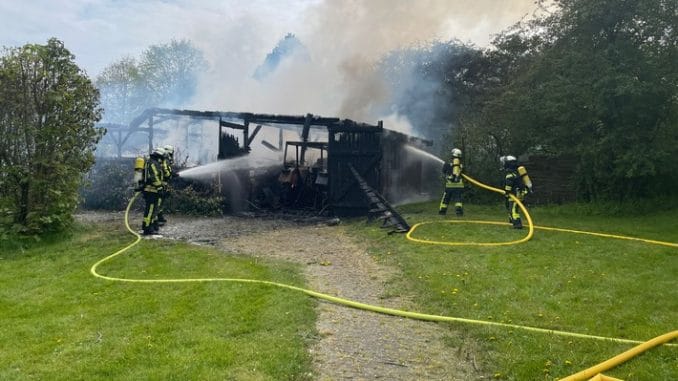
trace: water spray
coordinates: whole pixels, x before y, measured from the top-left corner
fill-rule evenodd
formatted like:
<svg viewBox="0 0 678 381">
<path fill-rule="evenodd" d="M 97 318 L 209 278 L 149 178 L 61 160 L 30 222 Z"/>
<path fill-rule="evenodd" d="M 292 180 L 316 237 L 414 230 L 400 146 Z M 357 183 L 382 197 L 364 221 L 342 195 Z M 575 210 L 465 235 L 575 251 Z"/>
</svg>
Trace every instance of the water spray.
<svg viewBox="0 0 678 381">
<path fill-rule="evenodd" d="M 445 162 L 444 160 L 430 153 L 412 146 L 410 145 L 404 145 L 405 149 L 411 152 L 413 152 L 419 155 L 435 161 L 441 164 L 444 164 Z"/>
<path fill-rule="evenodd" d="M 183 170 L 178 173 L 182 178 L 200 181 L 207 181 L 215 175 L 229 171 L 242 170 L 257 168 L 261 168 L 279 165 L 279 161 L 271 158 L 256 158 L 248 156 L 223 160 Z"/>
</svg>

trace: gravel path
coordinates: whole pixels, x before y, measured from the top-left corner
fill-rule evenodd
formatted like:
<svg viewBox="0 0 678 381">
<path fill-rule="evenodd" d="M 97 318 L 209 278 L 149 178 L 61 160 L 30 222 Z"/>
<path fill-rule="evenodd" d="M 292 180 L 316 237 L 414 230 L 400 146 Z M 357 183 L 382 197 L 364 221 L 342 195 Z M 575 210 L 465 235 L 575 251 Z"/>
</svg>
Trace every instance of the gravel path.
<svg viewBox="0 0 678 381">
<path fill-rule="evenodd" d="M 281 259 L 302 264 L 309 289 L 365 303 L 394 308 L 413 310 L 414 304 L 405 297 L 390 297 L 385 294 L 385 284 L 399 275 L 395 269 L 375 262 L 346 232 L 342 226 L 328 226 L 323 222 L 307 223 L 283 219 L 231 217 L 217 218 L 192 218 L 171 216 L 168 225 L 162 229 L 164 237 L 211 245 L 227 252 L 251 256 Z M 450 348 L 442 343 L 443 338 L 456 335 L 441 324 L 405 319 L 351 308 L 322 301 L 318 303 L 317 339 L 310 349 L 314 364 L 316 380 L 478 380 L 483 378 L 476 368 L 473 343 L 463 341 L 460 336 L 453 338 L 454 342 L 465 342 L 460 348 Z"/>
</svg>

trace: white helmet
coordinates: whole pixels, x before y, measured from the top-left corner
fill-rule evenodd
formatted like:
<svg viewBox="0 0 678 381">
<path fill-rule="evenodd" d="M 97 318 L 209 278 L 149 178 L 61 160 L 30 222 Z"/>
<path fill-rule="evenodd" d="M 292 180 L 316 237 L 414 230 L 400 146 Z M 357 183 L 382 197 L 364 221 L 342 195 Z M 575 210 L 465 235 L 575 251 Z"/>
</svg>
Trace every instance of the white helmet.
<svg viewBox="0 0 678 381">
<path fill-rule="evenodd" d="M 174 151 L 174 147 L 173 146 L 168 144 L 163 147 L 167 155 L 172 156 L 173 156 Z"/>
<path fill-rule="evenodd" d="M 512 167 L 516 165 L 517 161 L 516 157 L 515 157 L 511 155 L 506 155 L 508 156 L 501 156 L 500 158 L 500 162 L 503 168 L 508 168 Z"/>
<path fill-rule="evenodd" d="M 457 148 L 453 148 L 451 151 L 452 157 L 459 158 L 462 156 L 462 152 L 461 150 Z"/>
<path fill-rule="evenodd" d="M 155 156 L 164 157 L 166 153 L 165 149 L 161 147 L 157 147 L 151 152 L 151 156 Z"/>
</svg>

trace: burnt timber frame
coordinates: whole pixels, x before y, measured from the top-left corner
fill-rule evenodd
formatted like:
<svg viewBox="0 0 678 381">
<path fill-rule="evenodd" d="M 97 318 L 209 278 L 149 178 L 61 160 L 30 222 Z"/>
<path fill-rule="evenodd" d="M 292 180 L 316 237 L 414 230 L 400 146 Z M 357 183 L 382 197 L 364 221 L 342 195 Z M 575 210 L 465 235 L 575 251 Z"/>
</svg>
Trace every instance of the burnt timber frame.
<svg viewBox="0 0 678 381">
<path fill-rule="evenodd" d="M 363 214 L 369 207 L 360 186 L 366 186 L 378 192 L 382 190 L 382 151 L 384 147 L 382 140 L 385 131 L 390 135 L 395 134 L 400 140 L 415 139 L 394 131 L 385 130 L 380 120 L 375 126 L 346 119 L 322 117 L 311 114 L 301 115 L 282 115 L 241 112 L 201 111 L 158 108 L 149 108 L 132 120 L 126 128 L 116 128 L 117 137 L 112 137 L 118 147 L 119 156 L 121 148 L 131 135 L 138 132 L 144 132 L 148 134 L 149 153 L 152 149 L 155 130 L 158 125 L 168 120 L 176 120 L 181 117 L 187 117 L 193 120 L 185 127 L 203 120 L 217 121 L 219 134 L 226 128 L 242 131 L 242 149 L 249 152 L 251 143 L 263 126 L 279 129 L 279 140 L 277 149 L 273 144 L 262 141 L 263 146 L 276 151 L 282 151 L 283 129 L 301 133 L 301 142 L 288 142 L 297 147 L 297 165 L 305 165 L 305 155 L 307 148 L 320 148 L 327 151 L 328 195 L 330 205 L 341 214 Z M 328 133 L 328 142 L 308 142 L 311 130 L 317 130 Z M 257 125 L 250 135 L 250 124 Z M 362 178 L 366 184 L 359 184 L 358 177 Z"/>
<path fill-rule="evenodd" d="M 295 147 L 295 165 L 299 166 L 301 162 L 300 160 L 302 156 L 306 149 L 310 148 L 314 148 L 320 150 L 320 158 L 321 162 L 325 157 L 325 153 L 328 149 L 328 144 L 324 142 L 308 142 L 288 141 L 285 145 L 283 156 L 283 162 L 286 167 L 287 163 L 287 158 L 288 148 L 291 146 Z M 303 150 L 300 156 L 300 149 Z"/>
<path fill-rule="evenodd" d="M 173 120 L 181 116 L 199 120 L 217 120 L 220 128 L 231 128 L 243 131 L 243 148 L 248 149 L 252 141 L 263 126 L 275 127 L 284 130 L 300 131 L 298 126 L 303 126 L 302 133 L 302 140 L 308 141 L 308 136 L 311 129 L 319 129 L 324 130 L 329 126 L 339 122 L 339 118 L 320 117 L 309 114 L 302 116 L 295 116 L 268 114 L 261 114 L 242 112 L 203 111 L 155 108 L 149 108 L 131 121 L 125 129 L 123 125 L 118 125 L 118 138 L 114 139 L 120 150 L 131 135 L 138 132 L 144 132 L 148 134 L 149 152 L 152 151 L 155 126 L 167 120 Z M 258 124 L 250 136 L 249 124 Z M 101 124 L 100 126 L 111 126 L 111 124 Z M 304 150 L 303 148 L 301 158 L 303 162 Z M 241 120 L 241 124 L 235 122 Z M 124 139 L 121 133 L 125 133 Z M 283 148 L 279 145 L 278 149 Z"/>
</svg>

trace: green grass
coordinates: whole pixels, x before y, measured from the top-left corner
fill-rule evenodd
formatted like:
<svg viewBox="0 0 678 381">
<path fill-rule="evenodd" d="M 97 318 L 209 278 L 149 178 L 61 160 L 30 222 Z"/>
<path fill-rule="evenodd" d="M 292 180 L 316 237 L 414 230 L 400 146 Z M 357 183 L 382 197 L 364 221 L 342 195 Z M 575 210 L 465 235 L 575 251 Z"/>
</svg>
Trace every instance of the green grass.
<svg viewBox="0 0 678 381">
<path fill-rule="evenodd" d="M 379 259 L 402 268 L 404 278 L 391 286 L 394 294 L 405 292 L 417 295 L 423 312 L 602 336 L 644 340 L 678 329 L 678 249 L 582 235 L 537 230 L 533 239 L 525 244 L 502 247 L 445 246 L 421 244 L 409 241 L 402 235 L 387 236 L 376 224 L 366 226 L 361 222 L 352 224 L 351 233 L 366 237 L 371 244 L 371 252 Z M 450 330 L 476 340 L 482 349 L 482 368 L 488 376 L 499 379 L 522 380 L 557 379 L 590 367 L 629 349 L 632 345 L 482 326 L 450 324 Z M 536 225 L 549 226 L 635 236 L 678 243 L 678 210 L 628 217 L 581 216 L 565 207 L 543 207 L 530 210 Z M 498 242 L 520 239 L 527 231 L 516 231 L 507 226 L 437 223 L 418 228 L 413 235 L 417 238 L 438 241 Z M 619 378 L 633 380 L 678 379 L 678 347 L 660 347 L 604 373 Z M 428 203 L 405 206 L 401 210 L 410 223 L 445 219 L 436 214 L 437 204 Z M 504 221 L 505 217 L 503 206 L 489 207 L 468 205 L 465 219 Z"/>
<path fill-rule="evenodd" d="M 308 343 L 314 335 L 314 301 L 303 294 L 261 285 L 215 282 L 201 283 L 139 284 L 112 282 L 94 278 L 88 271 L 94 262 L 131 242 L 131 236 L 118 227 L 96 226 L 79 228 L 71 234 L 46 236 L 41 241 L 0 242 L 0 380 L 44 379 L 273 380 L 312 379 Z M 526 244 L 504 247 L 439 246 L 413 243 L 401 235 L 387 236 L 377 223 L 366 226 L 363 218 L 347 225 L 347 232 L 368 245 L 374 258 L 399 267 L 404 277 L 388 285 L 388 293 L 416 295 L 420 312 L 643 341 L 678 328 L 678 249 L 583 235 L 536 230 L 535 237 Z M 441 323 L 449 327 L 449 335 L 442 340 L 454 350 L 465 341 L 473 341 L 478 365 L 489 378 L 508 380 L 554 380 L 582 370 L 629 349 L 633 345 L 460 323 Z M 178 243 L 144 240 L 138 247 L 98 267 L 100 273 L 114 277 L 156 279 L 181 278 L 241 278 L 270 280 L 304 287 L 297 267 L 285 262 L 266 262 L 223 254 L 207 248 Z M 545 207 L 530 209 L 536 224 L 678 242 L 678 210 L 670 210 L 625 218 L 578 214 L 578 208 Z M 678 347 L 658 347 L 604 374 L 628 380 L 678 379 Z M 418 238 L 442 241 L 498 242 L 518 239 L 526 233 L 503 226 L 440 223 L 423 226 L 414 233 Z M 440 220 L 434 202 L 403 207 L 404 214 L 411 223 Z M 466 219 L 505 220 L 503 207 L 466 206 Z"/>
<path fill-rule="evenodd" d="M 107 281 L 93 277 L 88 271 L 94 262 L 131 242 L 129 233 L 105 225 L 80 229 L 69 236 L 52 236 L 37 242 L 3 242 L 0 260 L 0 379 L 109 380 L 153 379 L 160 380 L 297 380 L 310 379 L 311 365 L 307 350 L 308 342 L 315 334 L 313 300 L 301 294 L 267 286 L 218 282 L 174 284 L 132 284 Z M 277 262 L 264 263 L 252 259 L 230 256 L 205 248 L 177 243 L 144 240 L 129 252 L 100 266 L 98 271 L 104 275 L 132 278 L 158 278 L 221 277 L 262 279 L 303 286 L 298 269 L 290 264 Z"/>
</svg>

